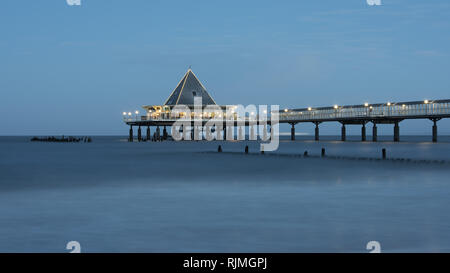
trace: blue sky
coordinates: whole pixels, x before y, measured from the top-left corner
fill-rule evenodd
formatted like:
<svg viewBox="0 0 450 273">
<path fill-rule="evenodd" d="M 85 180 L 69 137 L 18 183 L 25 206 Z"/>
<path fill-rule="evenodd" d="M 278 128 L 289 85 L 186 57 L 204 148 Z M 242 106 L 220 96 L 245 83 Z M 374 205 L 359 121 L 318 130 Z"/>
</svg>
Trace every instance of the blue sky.
<svg viewBox="0 0 450 273">
<path fill-rule="evenodd" d="M 206 1 L 82 0 L 82 6 L 68 6 L 65 0 L 31 1 L 18 0 L 2 1 L 0 12 L 0 113 L 3 118 L 0 124 L 0 135 L 103 134 L 127 134 L 127 129 L 121 120 L 123 111 L 140 109 L 142 105 L 163 103 L 190 65 L 219 104 L 278 104 L 282 107 L 298 107 L 355 104 L 377 102 L 450 98 L 450 2 L 446 0 L 383 0 L 381 6 L 368 6 L 366 0 L 280 1 L 250 0 Z M 430 134 L 431 121 L 407 121 L 401 124 L 402 133 L 417 134 Z M 321 132 L 328 134 L 339 134 L 339 124 L 326 124 Z M 450 121 L 440 121 L 440 133 L 450 134 Z M 311 133 L 314 125 L 299 125 L 297 131 Z M 392 128 L 386 125 L 379 133 L 391 134 Z M 348 131 L 358 133 L 360 129 L 356 127 Z"/>
</svg>

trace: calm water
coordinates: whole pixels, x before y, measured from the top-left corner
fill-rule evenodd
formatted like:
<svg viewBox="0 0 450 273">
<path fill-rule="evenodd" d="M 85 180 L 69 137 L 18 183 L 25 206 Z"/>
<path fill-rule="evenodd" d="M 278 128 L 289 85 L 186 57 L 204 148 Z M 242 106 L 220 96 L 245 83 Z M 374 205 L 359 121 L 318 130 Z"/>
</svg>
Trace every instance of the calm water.
<svg viewBox="0 0 450 273">
<path fill-rule="evenodd" d="M 124 137 L 93 137 L 94 143 L 30 143 L 27 138 L 0 137 L 0 252 L 65 252 L 66 243 L 73 240 L 80 241 L 83 252 L 365 252 L 367 241 L 378 240 L 384 252 L 450 252 L 450 164 L 389 161 L 345 160 L 280 156 L 245 155 L 236 153 L 215 153 L 218 143 L 193 142 L 127 143 Z M 404 142 L 397 144 L 386 142 L 379 143 L 339 142 L 337 136 L 318 143 L 306 140 L 293 142 L 283 141 L 277 154 L 303 153 L 306 149 L 311 155 L 319 155 L 323 146 L 329 155 L 363 157 L 380 157 L 382 148 L 387 148 L 389 157 L 450 160 L 450 137 L 440 137 L 442 143 L 431 144 L 428 137 L 403 137 Z M 243 151 L 245 145 L 249 145 L 251 153 L 259 148 L 256 143 L 222 143 L 224 151 Z"/>
</svg>

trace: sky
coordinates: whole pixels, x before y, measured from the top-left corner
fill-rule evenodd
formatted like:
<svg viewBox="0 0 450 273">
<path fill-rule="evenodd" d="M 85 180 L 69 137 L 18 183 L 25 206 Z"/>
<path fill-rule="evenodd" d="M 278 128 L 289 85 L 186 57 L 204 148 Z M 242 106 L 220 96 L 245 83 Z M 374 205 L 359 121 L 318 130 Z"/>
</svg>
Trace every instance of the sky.
<svg viewBox="0 0 450 273">
<path fill-rule="evenodd" d="M 122 112 L 140 110 L 142 105 L 160 105 L 165 101 L 190 66 L 218 104 L 278 104 L 282 108 L 292 108 L 358 104 L 433 99 L 450 99 L 450 2 L 446 0 L 382 0 L 382 6 L 369 6 L 365 0 L 307 0 L 281 1 L 251 0 L 196 0 L 188 1 L 162 0 L 81 0 L 81 6 L 69 6 L 65 0 L 34 1 L 30 0 L 4 0 L 0 6 L 0 115 L 0 135 L 125 135 L 129 130 L 122 120 Z M 427 120 L 413 120 L 400 123 L 402 134 L 431 134 L 431 122 Z M 339 123 L 327 123 L 322 126 L 322 134 L 340 134 Z M 443 120 L 438 123 L 440 134 L 450 134 L 450 120 Z M 313 134 L 313 124 L 297 125 L 297 132 Z M 392 134 L 392 125 L 382 125 L 379 134 Z M 359 133 L 360 127 L 350 126 L 348 134 Z"/>
</svg>

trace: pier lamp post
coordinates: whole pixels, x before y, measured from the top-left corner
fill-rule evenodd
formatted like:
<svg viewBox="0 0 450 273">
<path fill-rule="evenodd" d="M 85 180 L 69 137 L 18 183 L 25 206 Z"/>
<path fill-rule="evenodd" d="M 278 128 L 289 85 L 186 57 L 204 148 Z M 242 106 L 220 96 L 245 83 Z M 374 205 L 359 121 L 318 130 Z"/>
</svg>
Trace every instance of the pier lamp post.
<svg viewBox="0 0 450 273">
<path fill-rule="evenodd" d="M 136 116 L 136 120 L 137 122 L 138 118 L 139 111 L 136 110 L 135 112 Z"/>
<path fill-rule="evenodd" d="M 335 117 L 339 116 L 338 115 L 338 110 L 339 106 L 338 105 L 334 105 L 333 107 L 335 111 Z"/>
<path fill-rule="evenodd" d="M 428 114 L 428 108 L 429 100 L 425 99 L 427 100 L 424 100 L 425 108 L 425 114 Z"/>
</svg>

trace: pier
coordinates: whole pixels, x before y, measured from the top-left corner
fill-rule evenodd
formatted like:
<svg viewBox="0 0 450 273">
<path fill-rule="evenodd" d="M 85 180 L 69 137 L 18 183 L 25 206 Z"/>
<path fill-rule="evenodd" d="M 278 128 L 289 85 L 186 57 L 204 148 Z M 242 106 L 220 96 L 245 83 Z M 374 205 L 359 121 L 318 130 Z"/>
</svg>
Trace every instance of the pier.
<svg viewBox="0 0 450 273">
<path fill-rule="evenodd" d="M 157 141 L 168 139 L 167 127 L 171 127 L 177 121 L 190 115 L 192 119 L 189 130 L 194 140 L 194 134 L 200 134 L 207 122 L 214 121 L 219 140 L 226 139 L 229 134 L 237 133 L 239 140 L 248 126 L 250 140 L 256 140 L 255 131 L 255 126 L 264 126 L 263 132 L 267 135 L 267 129 L 273 122 L 269 117 L 275 113 L 268 113 L 268 118 L 261 122 L 257 115 L 241 116 L 226 112 L 227 106 L 218 106 L 190 68 L 163 105 L 142 106 L 147 114 L 139 116 L 139 111 L 135 111 L 134 115 L 130 112 L 123 112 L 124 121 L 129 127 L 129 142 L 134 140 L 133 128 L 137 126 L 137 141 L 144 141 L 152 140 Z M 338 105 L 327 107 L 313 107 L 289 109 L 284 109 L 277 112 L 278 118 L 277 123 L 291 124 L 290 140 L 295 141 L 296 124 L 311 123 L 315 124 L 314 137 L 316 141 L 320 141 L 320 124 L 327 122 L 337 122 L 341 124 L 341 141 L 347 141 L 346 127 L 352 125 L 361 126 L 361 141 L 367 141 L 367 127 L 371 124 L 373 142 L 378 141 L 378 124 L 391 124 L 393 128 L 393 142 L 400 142 L 400 123 L 405 120 L 412 119 L 426 119 L 431 121 L 431 142 L 438 142 L 438 120 L 450 117 L 450 100 L 446 100 L 433 100 L 380 103 L 342 106 Z M 217 107 L 220 111 L 202 113 L 197 117 L 195 112 L 185 113 L 173 112 L 174 107 L 178 105 L 185 105 L 190 109 L 194 109 L 194 100 L 197 96 L 202 98 L 202 105 L 204 109 L 212 105 Z M 146 137 L 143 137 L 142 128 L 146 128 Z M 151 127 L 156 127 L 153 136 Z M 270 127 L 269 133 L 274 134 Z"/>
<path fill-rule="evenodd" d="M 341 106 L 335 105 L 331 107 L 323 107 L 315 108 L 311 107 L 298 109 L 285 109 L 279 112 L 279 123 L 289 123 L 291 126 L 291 139 L 295 141 L 295 125 L 301 123 L 315 123 L 315 140 L 319 140 L 319 124 L 326 122 L 338 122 L 342 125 L 341 130 L 341 140 L 346 142 L 346 125 L 353 125 L 361 126 L 361 141 L 366 141 L 366 125 L 372 123 L 372 141 L 377 142 L 377 124 L 393 124 L 393 142 L 400 142 L 400 122 L 409 119 L 427 119 L 432 122 L 431 133 L 433 142 L 437 142 L 438 138 L 438 129 L 437 122 L 442 119 L 450 117 L 450 100 L 425 100 L 423 101 L 397 102 L 392 102 L 373 104 L 366 103 L 361 105 Z"/>
</svg>

